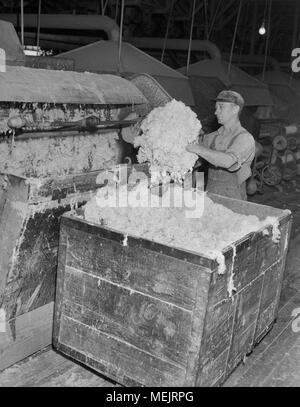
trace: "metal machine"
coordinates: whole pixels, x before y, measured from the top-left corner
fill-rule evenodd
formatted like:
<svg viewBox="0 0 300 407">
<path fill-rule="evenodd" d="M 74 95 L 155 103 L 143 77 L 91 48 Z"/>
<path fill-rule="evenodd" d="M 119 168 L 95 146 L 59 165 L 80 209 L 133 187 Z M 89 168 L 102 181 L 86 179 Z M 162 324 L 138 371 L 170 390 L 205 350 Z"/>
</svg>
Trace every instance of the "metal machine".
<svg viewBox="0 0 300 407">
<path fill-rule="evenodd" d="M 300 142 L 300 130 L 299 125 L 295 124 L 289 125 L 282 121 L 278 120 L 267 120 L 264 124 L 259 139 L 261 150 L 259 155 L 257 155 L 253 164 L 253 173 L 248 185 L 249 189 L 248 193 L 252 195 L 256 192 L 263 193 L 263 185 L 274 186 L 281 190 L 280 184 L 285 181 L 295 182 L 295 177 L 300 174 L 300 155 L 298 150 Z"/>
<path fill-rule="evenodd" d="M 98 174 L 122 162 L 126 153 L 120 131 L 134 122 L 127 119 L 133 112 L 135 119 L 149 111 L 150 105 L 141 91 L 131 82 L 118 76 L 55 70 L 25 68 L 11 52 L 12 46 L 8 52 L 8 64 L 0 75 L 0 267 L 0 312 L 4 329 L 0 336 L 0 370 L 35 352 L 51 343 L 54 295 L 56 274 L 60 215 L 84 204 L 99 187 Z M 6 44 L 11 44 L 7 34 L 6 38 Z M 15 50 L 21 51 L 16 45 Z"/>
</svg>

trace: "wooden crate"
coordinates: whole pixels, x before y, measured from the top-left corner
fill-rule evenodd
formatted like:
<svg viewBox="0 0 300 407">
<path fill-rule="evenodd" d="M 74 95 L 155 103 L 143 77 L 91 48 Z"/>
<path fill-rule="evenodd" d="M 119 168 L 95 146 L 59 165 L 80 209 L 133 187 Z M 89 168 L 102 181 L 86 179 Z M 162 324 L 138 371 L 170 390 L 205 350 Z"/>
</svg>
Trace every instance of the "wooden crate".
<svg viewBox="0 0 300 407">
<path fill-rule="evenodd" d="M 277 244 L 272 241 L 272 231 L 268 237 L 262 231 L 251 233 L 224 250 L 226 269 L 225 274 L 219 274 L 217 262 L 193 252 L 177 249 L 141 238 L 128 237 L 127 246 L 123 245 L 124 235 L 105 227 L 89 223 L 68 214 L 62 216 L 60 236 L 53 342 L 55 348 L 65 354 L 126 386 L 219 386 L 270 329 L 276 317 L 291 226 L 291 213 L 274 208 L 212 195 L 213 200 L 243 214 L 254 214 L 263 219 L 269 215 L 278 218 L 281 237 Z M 230 291 L 232 282 L 237 291 Z"/>
</svg>

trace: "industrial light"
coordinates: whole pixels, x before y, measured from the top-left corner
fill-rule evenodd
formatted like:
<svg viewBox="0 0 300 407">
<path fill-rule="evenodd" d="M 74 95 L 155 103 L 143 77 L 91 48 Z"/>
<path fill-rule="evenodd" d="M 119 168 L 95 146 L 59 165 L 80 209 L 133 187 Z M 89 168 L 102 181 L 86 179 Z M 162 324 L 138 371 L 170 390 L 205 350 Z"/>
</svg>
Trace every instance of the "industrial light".
<svg viewBox="0 0 300 407">
<path fill-rule="evenodd" d="M 261 26 L 260 27 L 258 31 L 260 35 L 265 35 L 266 31 L 265 24 L 265 22 L 263 21 Z"/>
</svg>

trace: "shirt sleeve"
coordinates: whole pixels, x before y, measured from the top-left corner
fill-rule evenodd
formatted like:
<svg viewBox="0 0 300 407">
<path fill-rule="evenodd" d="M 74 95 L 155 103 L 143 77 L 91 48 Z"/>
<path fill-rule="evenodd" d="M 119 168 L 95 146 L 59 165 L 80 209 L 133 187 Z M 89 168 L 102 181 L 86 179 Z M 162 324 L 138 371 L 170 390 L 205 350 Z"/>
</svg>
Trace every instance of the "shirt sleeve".
<svg viewBox="0 0 300 407">
<path fill-rule="evenodd" d="M 244 162 L 248 161 L 253 159 L 255 155 L 255 142 L 253 137 L 250 133 L 246 132 L 241 134 L 235 139 L 233 143 L 225 152 L 231 154 L 235 158 L 235 162 L 228 170 L 233 172 L 238 170 Z"/>
</svg>

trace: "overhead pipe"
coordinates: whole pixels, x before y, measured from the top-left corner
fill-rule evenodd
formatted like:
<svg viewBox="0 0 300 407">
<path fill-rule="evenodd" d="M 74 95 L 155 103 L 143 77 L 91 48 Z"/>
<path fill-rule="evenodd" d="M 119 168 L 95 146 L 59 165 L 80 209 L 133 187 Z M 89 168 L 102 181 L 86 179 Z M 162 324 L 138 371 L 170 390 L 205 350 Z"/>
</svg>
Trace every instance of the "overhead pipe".
<svg viewBox="0 0 300 407">
<path fill-rule="evenodd" d="M 114 20 L 106 16 L 99 15 L 59 14 L 40 14 L 40 27 L 43 28 L 84 30 L 101 30 L 106 32 L 109 41 L 119 41 L 119 26 Z M 38 18 L 37 14 L 24 14 L 24 26 L 37 28 Z M 15 27 L 18 25 L 18 18 L 17 14 L 0 14 L 0 19 L 13 23 Z"/>
<path fill-rule="evenodd" d="M 128 37 L 123 40 L 132 44 L 138 48 L 149 49 L 163 49 L 165 38 L 149 37 Z M 193 40 L 191 46 L 191 51 L 205 51 L 209 54 L 212 59 L 221 59 L 222 57 L 220 49 L 213 43 L 208 40 Z M 165 49 L 180 50 L 186 51 L 189 46 L 189 39 L 179 39 L 167 39 Z"/>
<path fill-rule="evenodd" d="M 45 48 L 52 49 L 54 48 L 59 50 L 62 52 L 73 50 L 78 47 L 82 46 L 83 44 L 74 43 L 62 41 L 60 40 L 50 39 L 44 38 L 42 34 L 41 33 L 40 40 L 40 46 L 42 49 Z M 25 41 L 26 45 L 31 46 L 35 46 L 36 44 L 36 34 L 34 33 L 30 33 L 26 34 L 25 32 Z"/>
<path fill-rule="evenodd" d="M 40 19 L 40 24 L 41 28 L 69 29 L 86 30 L 101 30 L 105 31 L 109 40 L 118 41 L 120 30 L 118 24 L 112 19 L 106 16 L 98 15 L 41 14 Z M 129 37 L 123 39 L 139 48 L 146 49 L 163 49 L 165 38 L 149 37 Z M 217 45 L 208 40 L 193 40 L 191 47 L 191 51 L 206 51 L 209 55 L 211 59 L 222 59 L 222 55 L 220 50 Z M 79 43 L 79 36 L 40 33 L 40 38 L 50 43 L 51 37 L 55 36 L 57 42 L 61 36 L 62 43 L 60 45 L 67 49 L 72 49 L 72 46 L 68 46 L 67 42 Z M 189 39 L 179 39 L 167 39 L 166 44 L 166 49 L 179 50 L 185 51 L 188 49 Z M 256 55 L 233 55 L 233 61 L 239 61 L 245 63 L 263 63 L 264 56 Z M 38 16 L 35 14 L 24 14 L 24 26 L 29 27 L 36 27 L 38 23 Z M 0 19 L 13 23 L 15 27 L 18 25 L 18 18 L 17 14 L 1 14 Z M 267 61 L 274 70 L 280 70 L 280 64 L 275 58 L 268 56 Z M 97 40 L 97 37 L 84 37 L 82 39 L 83 45 Z M 31 36 L 31 33 L 26 33 L 27 38 Z M 227 55 L 223 54 L 226 60 Z M 74 42 L 71 39 L 74 38 Z"/>
<path fill-rule="evenodd" d="M 71 48 L 74 48 L 74 45 L 79 47 L 80 46 L 89 44 L 94 42 L 99 41 L 99 37 L 93 36 L 85 36 L 65 34 L 40 33 L 40 41 L 49 42 L 62 43 L 67 44 L 71 46 Z M 24 34 L 25 39 L 35 39 L 36 37 L 36 33 L 34 32 L 25 31 Z"/>
<path fill-rule="evenodd" d="M 90 30 L 102 30 L 106 32 L 109 41 L 119 41 L 120 30 L 118 24 L 112 19 L 106 16 L 97 15 L 41 14 L 40 19 L 40 27 L 44 29 L 46 28 L 59 29 Z M 164 38 L 149 37 L 129 37 L 122 40 L 129 42 L 139 48 L 163 49 L 164 42 Z M 215 44 L 208 40 L 193 40 L 191 47 L 191 51 L 206 51 L 212 59 L 221 59 L 221 53 L 219 49 Z M 175 39 L 167 39 L 166 44 L 166 49 L 181 50 L 188 50 L 189 39 Z M 35 14 L 24 14 L 24 27 L 36 27 L 38 23 L 38 16 Z M 17 14 L 1 14 L 0 17 L 2 20 L 9 21 L 14 24 L 15 28 L 18 24 L 18 18 Z M 42 33 L 39 37 L 42 38 Z"/>
<path fill-rule="evenodd" d="M 264 64 L 265 56 L 263 55 L 248 55 L 250 54 L 244 55 L 234 54 L 232 60 L 236 63 L 240 62 L 246 65 L 248 63 Z M 270 56 L 267 56 L 266 60 L 268 64 L 272 67 L 273 70 L 279 71 L 281 70 L 280 63 L 274 58 Z M 223 56 L 225 60 L 229 58 L 229 54 L 225 53 Z"/>
<path fill-rule="evenodd" d="M 99 40 L 99 38 L 94 36 L 86 36 L 58 34 L 42 33 L 40 35 L 40 39 L 44 44 L 46 43 L 50 44 L 52 42 L 57 46 L 61 46 L 61 49 L 67 50 L 74 49 L 74 46 L 81 46 L 89 44 L 95 42 Z M 205 51 L 209 54 L 212 59 L 221 59 L 221 53 L 218 47 L 214 44 L 209 41 L 203 40 L 193 40 L 192 45 L 192 50 L 201 51 Z M 180 50 L 186 51 L 188 46 L 188 40 L 182 40 L 186 43 L 184 43 L 180 40 L 176 39 L 177 40 L 172 39 L 171 42 L 169 39 L 169 49 Z M 140 38 L 128 38 L 124 41 L 129 42 L 139 48 L 150 48 L 148 44 L 146 47 L 143 40 L 149 40 L 146 38 L 142 39 L 141 45 L 139 42 Z M 35 38 L 35 33 L 25 31 L 25 39 Z M 151 49 L 161 49 L 159 43 L 155 41 L 155 44 L 151 42 Z M 161 40 L 160 38 L 156 38 L 153 40 Z"/>
</svg>

